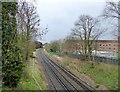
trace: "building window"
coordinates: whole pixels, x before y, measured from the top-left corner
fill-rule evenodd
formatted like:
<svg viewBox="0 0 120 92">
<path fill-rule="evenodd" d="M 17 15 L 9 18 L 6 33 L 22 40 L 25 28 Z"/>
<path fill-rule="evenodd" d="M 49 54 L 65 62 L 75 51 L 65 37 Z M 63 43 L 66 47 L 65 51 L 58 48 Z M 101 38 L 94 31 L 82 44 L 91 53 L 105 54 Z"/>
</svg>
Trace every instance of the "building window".
<svg viewBox="0 0 120 92">
<path fill-rule="evenodd" d="M 111 46 L 111 44 L 108 45 Z"/>
<path fill-rule="evenodd" d="M 100 45 L 101 47 L 101 44 Z"/>
<path fill-rule="evenodd" d="M 110 47 L 109 49 L 111 49 Z"/>
</svg>

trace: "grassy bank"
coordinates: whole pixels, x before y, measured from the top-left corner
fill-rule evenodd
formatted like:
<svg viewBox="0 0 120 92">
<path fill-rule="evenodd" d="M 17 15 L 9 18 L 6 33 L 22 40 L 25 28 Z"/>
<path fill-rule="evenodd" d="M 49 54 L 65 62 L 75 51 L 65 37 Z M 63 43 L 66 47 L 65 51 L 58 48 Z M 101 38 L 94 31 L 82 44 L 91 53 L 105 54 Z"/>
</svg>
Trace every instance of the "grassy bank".
<svg viewBox="0 0 120 92">
<path fill-rule="evenodd" d="M 33 59 L 29 59 L 31 60 L 26 64 L 24 75 L 22 77 L 18 86 L 18 89 L 23 90 L 44 90 L 48 89 L 47 84 L 45 82 L 45 77 L 42 71 L 40 71 L 40 69 L 39 64 L 37 60 L 34 60 L 34 68 L 33 65 Z"/>
<path fill-rule="evenodd" d="M 91 64 L 86 62 L 84 63 L 77 64 L 69 61 L 65 61 L 67 62 L 63 62 L 63 64 L 70 68 L 77 70 L 80 74 L 81 73 L 88 75 L 93 80 L 97 83 L 96 87 L 100 87 L 98 86 L 102 85 L 106 86 L 108 89 L 112 90 L 114 90 L 118 89 L 118 70 L 116 66 L 109 65 L 100 63 L 101 64 L 95 64 L 94 67 L 94 69 Z"/>
<path fill-rule="evenodd" d="M 44 74 L 41 70 L 38 62 L 35 58 L 34 61 L 34 68 L 33 65 L 33 59 L 31 58 L 30 57 L 29 62 L 25 63 L 24 73 L 23 74 L 17 87 L 12 89 L 15 90 L 47 90 L 48 88 L 47 84 L 46 83 L 45 75 Z M 3 90 L 12 90 L 9 88 L 3 87 Z"/>
<path fill-rule="evenodd" d="M 101 89 L 100 87 L 103 86 L 108 89 L 113 90 L 117 90 L 118 88 L 118 66 L 116 65 L 107 64 L 103 63 L 94 63 L 94 66 L 92 63 L 85 61 L 81 61 L 77 59 L 75 59 L 68 57 L 60 57 L 54 54 L 49 53 L 45 52 L 49 55 L 57 60 L 62 62 L 64 66 L 65 66 L 69 69 L 73 71 L 77 71 L 78 75 L 84 74 L 85 75 L 92 79 L 95 83 L 95 88 L 97 89 Z M 101 88 L 103 89 L 105 88 Z"/>
</svg>

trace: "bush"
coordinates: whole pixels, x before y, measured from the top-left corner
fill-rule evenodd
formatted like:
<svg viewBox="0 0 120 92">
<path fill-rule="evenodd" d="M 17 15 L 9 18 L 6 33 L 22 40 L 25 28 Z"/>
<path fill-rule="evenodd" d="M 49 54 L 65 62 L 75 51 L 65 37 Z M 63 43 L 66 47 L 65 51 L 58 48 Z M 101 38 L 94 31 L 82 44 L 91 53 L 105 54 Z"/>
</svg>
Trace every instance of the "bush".
<svg viewBox="0 0 120 92">
<path fill-rule="evenodd" d="M 3 81 L 2 79 L 3 86 L 6 86 L 12 88 L 12 87 L 16 87 L 20 79 L 22 72 L 23 65 L 22 61 L 23 59 L 21 51 L 17 46 L 18 42 L 17 35 L 18 32 L 17 31 L 18 27 L 17 29 L 16 19 L 17 7 L 17 3 L 15 2 L 2 2 L 2 75 Z"/>
<path fill-rule="evenodd" d="M 23 67 L 22 56 L 20 50 L 15 46 L 10 46 L 9 49 L 5 50 L 3 47 L 4 51 L 3 53 L 2 56 L 3 54 L 2 59 L 2 67 L 3 65 L 2 70 L 3 84 L 4 86 L 11 87 L 16 87 L 20 79 L 22 72 Z"/>
</svg>

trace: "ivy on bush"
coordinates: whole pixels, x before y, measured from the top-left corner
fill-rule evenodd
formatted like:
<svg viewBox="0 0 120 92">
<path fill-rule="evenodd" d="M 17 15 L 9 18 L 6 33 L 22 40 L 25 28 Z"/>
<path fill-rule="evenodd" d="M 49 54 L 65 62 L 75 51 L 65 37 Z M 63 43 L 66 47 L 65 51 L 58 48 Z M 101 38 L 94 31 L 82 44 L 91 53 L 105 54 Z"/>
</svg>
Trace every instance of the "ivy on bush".
<svg viewBox="0 0 120 92">
<path fill-rule="evenodd" d="M 16 87 L 20 79 L 22 72 L 23 64 L 22 62 L 23 58 L 22 60 L 22 55 L 21 51 L 17 46 L 17 32 L 16 15 L 17 9 L 16 4 L 18 3 L 14 2 L 2 2 L 2 75 L 3 81 L 2 81 L 4 86 L 11 87 Z"/>
</svg>

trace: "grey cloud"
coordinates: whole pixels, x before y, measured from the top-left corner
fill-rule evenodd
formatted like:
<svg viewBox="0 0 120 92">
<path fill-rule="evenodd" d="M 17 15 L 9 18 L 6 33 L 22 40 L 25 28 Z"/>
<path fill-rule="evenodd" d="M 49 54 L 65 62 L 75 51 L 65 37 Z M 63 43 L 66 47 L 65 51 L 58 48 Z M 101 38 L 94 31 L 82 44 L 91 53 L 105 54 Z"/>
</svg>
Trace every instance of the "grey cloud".
<svg viewBox="0 0 120 92">
<path fill-rule="evenodd" d="M 95 17 L 100 15 L 101 14 L 103 9 L 105 5 L 105 2 L 71 2 L 67 3 L 69 2 L 62 3 L 64 2 L 58 3 L 46 3 L 48 2 L 40 3 L 40 2 L 37 4 L 37 8 L 38 12 L 40 15 L 42 25 L 48 25 L 49 31 L 46 36 L 44 36 L 45 41 L 49 41 L 58 39 L 63 38 L 69 34 L 70 33 L 70 29 L 74 26 L 74 23 L 78 18 L 81 14 L 88 14 Z"/>
</svg>

